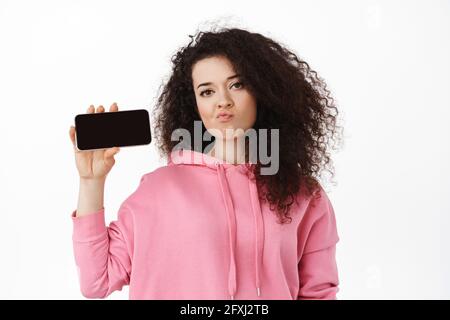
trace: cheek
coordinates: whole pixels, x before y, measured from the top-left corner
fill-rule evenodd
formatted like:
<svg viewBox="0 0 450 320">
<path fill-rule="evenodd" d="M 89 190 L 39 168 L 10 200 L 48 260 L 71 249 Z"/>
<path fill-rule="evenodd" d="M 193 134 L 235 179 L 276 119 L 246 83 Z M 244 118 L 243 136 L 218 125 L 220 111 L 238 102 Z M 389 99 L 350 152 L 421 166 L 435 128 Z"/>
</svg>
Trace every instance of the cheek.
<svg viewBox="0 0 450 320">
<path fill-rule="evenodd" d="M 241 115 L 242 122 L 249 128 L 253 126 L 256 120 L 257 113 L 257 109 L 256 102 L 251 96 L 247 96 L 243 100 L 241 105 L 246 107 L 242 109 Z"/>
<path fill-rule="evenodd" d="M 214 108 L 204 103 L 198 103 L 197 105 L 200 116 L 202 120 L 205 124 L 209 124 L 211 120 L 211 119 L 214 115 Z"/>
</svg>

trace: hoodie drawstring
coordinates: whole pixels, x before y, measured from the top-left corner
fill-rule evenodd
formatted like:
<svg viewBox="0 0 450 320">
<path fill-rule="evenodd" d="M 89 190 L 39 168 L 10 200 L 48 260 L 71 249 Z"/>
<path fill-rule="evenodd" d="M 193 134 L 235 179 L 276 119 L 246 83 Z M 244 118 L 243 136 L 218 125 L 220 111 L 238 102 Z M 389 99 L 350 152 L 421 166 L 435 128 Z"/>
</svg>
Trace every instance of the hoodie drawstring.
<svg viewBox="0 0 450 320">
<path fill-rule="evenodd" d="M 234 299 L 237 290 L 236 269 L 236 259 L 235 255 L 236 243 L 236 217 L 224 168 L 219 162 L 214 162 L 217 169 L 219 183 L 221 191 L 225 204 L 225 208 L 227 213 L 229 232 L 230 264 L 228 278 L 228 288 L 230 299 Z M 255 275 L 256 273 L 255 285 L 258 297 L 260 295 L 261 289 L 260 276 L 260 272 L 262 268 L 262 259 L 264 236 L 264 229 L 262 215 L 260 205 L 258 199 L 258 190 L 255 182 L 249 179 L 249 188 L 251 200 L 252 211 L 254 216 L 255 232 Z"/>
<path fill-rule="evenodd" d="M 260 272 L 262 268 L 262 262 L 264 239 L 264 228 L 261 210 L 260 205 L 258 198 L 258 192 L 256 182 L 254 182 L 249 179 L 249 186 L 251 199 L 252 209 L 254 215 L 255 227 L 255 271 L 256 277 L 255 282 L 257 291 L 257 295 L 260 296 L 260 290 L 261 286 L 260 279 Z"/>
</svg>

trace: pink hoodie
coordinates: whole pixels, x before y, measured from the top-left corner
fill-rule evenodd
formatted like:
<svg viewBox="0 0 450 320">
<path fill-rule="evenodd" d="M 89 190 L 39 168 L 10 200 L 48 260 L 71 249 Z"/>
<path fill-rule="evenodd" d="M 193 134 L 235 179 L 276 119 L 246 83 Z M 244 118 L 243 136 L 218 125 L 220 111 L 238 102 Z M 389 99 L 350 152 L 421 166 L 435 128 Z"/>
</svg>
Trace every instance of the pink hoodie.
<svg viewBox="0 0 450 320">
<path fill-rule="evenodd" d="M 168 165 L 143 175 L 137 188 L 120 206 L 117 219 L 106 226 L 103 208 L 86 216 L 76 217 L 76 211 L 72 211 L 73 231 L 73 249 L 78 270 L 81 292 L 86 298 L 103 298 L 129 284 L 129 299 L 140 299 L 335 299 L 339 289 L 338 271 L 335 256 L 336 244 L 339 240 L 334 212 L 330 201 L 321 186 L 318 192 L 320 198 L 307 196 L 301 191 L 291 209 L 292 223 L 280 225 L 274 211 L 270 210 L 267 202 L 259 201 L 255 180 L 249 179 L 252 175 L 245 164 L 233 165 L 199 152 L 186 150 L 180 153 L 176 151 L 170 155 Z"/>
</svg>

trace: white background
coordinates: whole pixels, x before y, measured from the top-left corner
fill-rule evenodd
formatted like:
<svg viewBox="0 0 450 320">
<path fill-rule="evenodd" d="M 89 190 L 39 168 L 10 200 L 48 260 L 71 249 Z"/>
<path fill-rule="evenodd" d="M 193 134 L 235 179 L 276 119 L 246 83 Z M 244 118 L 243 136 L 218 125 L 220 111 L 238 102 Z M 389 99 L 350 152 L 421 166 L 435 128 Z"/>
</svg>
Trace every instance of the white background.
<svg viewBox="0 0 450 320">
<path fill-rule="evenodd" d="M 449 123 L 450 55 L 450 1 L 180 1 L 0 1 L 0 262 L 0 299 L 81 299 L 71 240 L 72 225 L 70 214 L 76 208 L 78 197 L 78 177 L 68 132 L 76 114 L 85 112 L 90 104 L 109 106 L 115 100 L 121 110 L 141 108 L 152 110 L 159 85 L 170 72 L 170 57 L 182 46 L 186 45 L 197 29 L 207 29 L 215 19 L 224 26 L 241 27 L 271 37 L 292 49 L 325 79 L 339 106 L 345 128 L 345 145 L 335 156 L 337 185 L 325 185 L 336 212 L 340 241 L 337 248 L 337 257 L 340 279 L 339 299 L 450 299 L 450 200 L 450 129 Z M 142 175 L 164 165 L 152 143 L 148 146 L 122 148 L 114 168 L 107 179 L 105 201 L 107 223 L 115 218 L 120 204 L 137 186 Z M 113 293 L 108 299 L 128 299 L 128 290 L 126 286 L 122 291 Z"/>
</svg>

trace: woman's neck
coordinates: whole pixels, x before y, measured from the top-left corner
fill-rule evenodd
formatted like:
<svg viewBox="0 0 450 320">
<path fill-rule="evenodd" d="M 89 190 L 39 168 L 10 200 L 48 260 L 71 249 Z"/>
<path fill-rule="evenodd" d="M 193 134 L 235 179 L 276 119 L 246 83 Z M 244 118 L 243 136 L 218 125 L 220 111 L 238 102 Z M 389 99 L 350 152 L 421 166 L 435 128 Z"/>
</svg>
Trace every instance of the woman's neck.
<svg viewBox="0 0 450 320">
<path fill-rule="evenodd" d="M 246 162 L 245 153 L 245 144 L 242 139 L 222 140 L 216 140 L 212 149 L 206 154 L 213 157 L 214 157 L 228 163 L 235 164 L 233 165 L 241 164 Z"/>
</svg>

